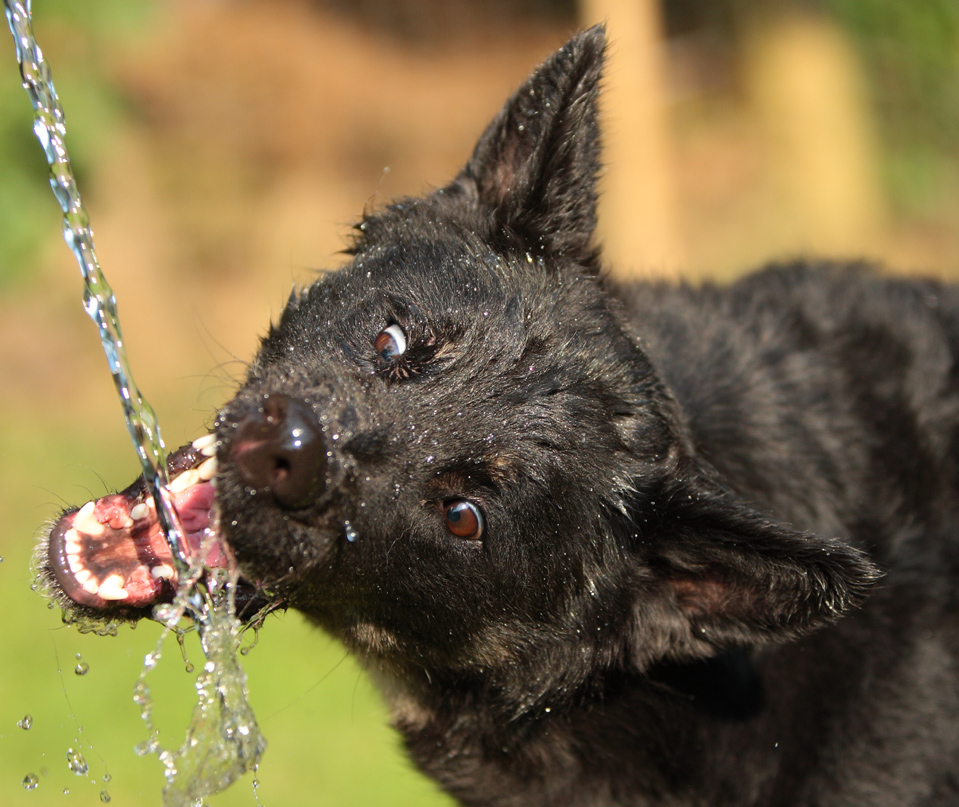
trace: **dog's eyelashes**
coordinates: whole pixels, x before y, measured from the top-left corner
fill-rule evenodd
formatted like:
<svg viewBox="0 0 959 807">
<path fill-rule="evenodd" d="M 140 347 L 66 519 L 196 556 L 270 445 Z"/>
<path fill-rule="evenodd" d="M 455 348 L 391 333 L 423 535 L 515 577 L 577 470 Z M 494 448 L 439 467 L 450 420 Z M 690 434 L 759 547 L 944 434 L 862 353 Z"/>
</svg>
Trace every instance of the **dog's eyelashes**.
<svg viewBox="0 0 959 807">
<path fill-rule="evenodd" d="M 453 535 L 459 538 L 476 541 L 482 537 L 484 530 L 484 520 L 482 512 L 476 504 L 465 500 L 455 500 L 445 503 L 444 508 L 444 517 L 447 530 Z"/>
<path fill-rule="evenodd" d="M 402 327 L 397 324 L 392 324 L 379 333 L 375 341 L 374 346 L 379 359 L 384 363 L 389 363 L 405 353 L 407 348 L 407 337 Z"/>
</svg>

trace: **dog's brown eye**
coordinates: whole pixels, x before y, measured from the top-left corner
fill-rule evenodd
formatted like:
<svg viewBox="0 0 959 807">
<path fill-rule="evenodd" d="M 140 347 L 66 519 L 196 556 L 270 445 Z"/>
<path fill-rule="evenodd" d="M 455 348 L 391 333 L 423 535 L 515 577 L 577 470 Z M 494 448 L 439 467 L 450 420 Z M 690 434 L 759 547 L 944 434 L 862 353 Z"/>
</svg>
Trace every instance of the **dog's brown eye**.
<svg viewBox="0 0 959 807">
<path fill-rule="evenodd" d="M 444 507 L 444 513 L 447 530 L 455 536 L 469 540 L 478 540 L 482 537 L 484 526 L 482 513 L 477 505 L 464 500 L 458 500 L 447 503 Z"/>
<path fill-rule="evenodd" d="M 383 362 L 390 362 L 405 352 L 407 348 L 407 340 L 406 335 L 402 328 L 396 324 L 392 324 L 379 333 L 375 341 L 375 349 L 378 356 Z"/>
</svg>

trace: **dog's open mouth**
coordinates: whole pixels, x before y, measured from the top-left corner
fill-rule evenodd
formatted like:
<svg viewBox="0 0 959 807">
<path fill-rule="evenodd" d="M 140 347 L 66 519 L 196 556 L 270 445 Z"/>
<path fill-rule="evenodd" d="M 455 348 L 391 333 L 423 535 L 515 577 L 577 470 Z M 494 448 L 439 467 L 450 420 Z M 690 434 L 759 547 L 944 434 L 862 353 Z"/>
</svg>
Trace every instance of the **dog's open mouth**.
<svg viewBox="0 0 959 807">
<path fill-rule="evenodd" d="M 51 530 L 47 551 L 49 568 L 63 594 L 79 605 L 99 610 L 121 610 L 140 609 L 174 599 L 179 581 L 171 550 L 160 528 L 154 503 L 142 476 L 125 490 L 88 502 L 78 509 L 63 514 Z M 169 486 L 184 533 L 185 550 L 191 563 L 213 568 L 228 566 L 230 555 L 220 542 L 211 519 L 216 469 L 214 436 L 208 435 L 174 452 L 168 459 Z"/>
</svg>

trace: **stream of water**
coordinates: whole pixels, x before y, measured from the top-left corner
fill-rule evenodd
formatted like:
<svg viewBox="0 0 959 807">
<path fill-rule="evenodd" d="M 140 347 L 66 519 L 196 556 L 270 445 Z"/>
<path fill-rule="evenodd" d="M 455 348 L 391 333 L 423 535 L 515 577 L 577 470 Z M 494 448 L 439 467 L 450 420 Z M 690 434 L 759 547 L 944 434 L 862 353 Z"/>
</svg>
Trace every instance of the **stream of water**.
<svg viewBox="0 0 959 807">
<path fill-rule="evenodd" d="M 163 764 L 168 783 L 163 794 L 167 807 L 190 807 L 201 804 L 205 797 L 223 789 L 248 770 L 255 768 L 266 745 L 247 699 L 246 681 L 237 656 L 242 628 L 234 616 L 233 591 L 235 580 L 222 570 L 205 576 L 202 569 L 191 568 L 186 554 L 183 533 L 168 486 L 165 450 L 155 412 L 143 397 L 134 381 L 125 352 L 115 296 L 100 268 L 94 248 L 92 230 L 76 184 L 66 146 L 64 116 L 47 63 L 33 35 L 31 0 L 3 0 L 24 86 L 34 110 L 34 131 L 50 165 L 50 184 L 63 213 L 63 235 L 79 265 L 83 281 L 83 306 L 97 327 L 130 434 L 156 507 L 182 583 L 174 603 L 157 609 L 156 618 L 166 626 L 155 652 L 148 655 L 134 694 L 152 737 L 136 750 L 140 753 L 156 753 Z M 184 743 L 175 751 L 160 747 L 151 719 L 152 706 L 146 676 L 159 660 L 164 638 L 177 627 L 184 614 L 196 623 L 206 661 L 196 681 L 198 699 Z"/>
</svg>

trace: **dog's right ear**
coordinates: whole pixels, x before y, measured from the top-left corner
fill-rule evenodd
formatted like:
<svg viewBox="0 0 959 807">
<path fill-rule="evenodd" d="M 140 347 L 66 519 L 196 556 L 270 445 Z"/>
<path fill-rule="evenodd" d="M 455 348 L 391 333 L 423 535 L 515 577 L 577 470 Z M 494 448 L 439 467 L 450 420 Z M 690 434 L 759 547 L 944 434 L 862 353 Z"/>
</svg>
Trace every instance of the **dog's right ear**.
<svg viewBox="0 0 959 807">
<path fill-rule="evenodd" d="M 484 229 L 488 240 L 535 253 L 562 255 L 587 266 L 595 266 L 598 252 L 590 245 L 596 221 L 596 177 L 599 166 L 599 144 L 597 100 L 604 59 L 605 30 L 598 25 L 574 37 L 565 46 L 547 59 L 509 100 L 478 141 L 471 159 L 454 182 L 433 197 L 470 206 L 471 218 Z"/>
<path fill-rule="evenodd" d="M 758 645 L 789 640 L 837 620 L 844 613 L 862 603 L 882 575 L 863 552 L 842 543 L 795 530 L 789 526 L 768 519 L 737 498 L 692 473 L 679 490 L 668 497 L 659 524 L 643 543 L 644 568 L 637 586 L 631 654 L 640 668 L 662 658 L 685 659 L 710 656 L 723 647 Z"/>
</svg>

